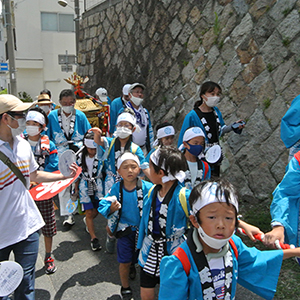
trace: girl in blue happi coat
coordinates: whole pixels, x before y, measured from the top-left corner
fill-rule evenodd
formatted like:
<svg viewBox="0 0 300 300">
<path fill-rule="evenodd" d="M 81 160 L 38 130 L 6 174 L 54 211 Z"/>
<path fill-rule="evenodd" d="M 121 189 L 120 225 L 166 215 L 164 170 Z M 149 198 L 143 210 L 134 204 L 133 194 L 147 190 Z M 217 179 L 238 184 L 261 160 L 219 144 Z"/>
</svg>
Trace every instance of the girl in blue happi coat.
<svg viewBox="0 0 300 300">
<path fill-rule="evenodd" d="M 101 130 L 98 128 L 94 128 L 91 130 L 95 132 L 95 142 L 99 145 L 97 152 L 101 159 L 105 159 L 104 170 L 106 175 L 104 184 L 105 190 L 105 194 L 107 194 L 114 183 L 120 180 L 120 177 L 117 172 L 117 161 L 121 154 L 127 151 L 131 152 L 135 154 L 139 157 L 141 168 L 145 175 L 148 175 L 149 169 L 149 164 L 145 160 L 143 152 L 139 146 L 132 142 L 132 133 L 139 128 L 136 124 L 136 120 L 131 109 L 127 109 L 117 117 L 117 121 L 116 130 L 114 134 L 114 138 L 104 137 L 101 136 Z M 102 158 L 103 152 L 105 152 L 104 156 Z"/>
<path fill-rule="evenodd" d="M 195 103 L 194 109 L 187 114 L 184 120 L 179 136 L 178 143 L 179 148 L 183 141 L 183 136 L 186 130 L 191 127 L 200 127 L 205 135 L 205 149 L 207 150 L 214 145 L 218 145 L 221 136 L 233 130 L 237 133 L 241 133 L 241 129 L 245 126 L 241 125 L 236 129 L 232 125 L 226 126 L 224 121 L 222 115 L 220 111 L 216 106 L 219 102 L 222 91 L 221 87 L 217 83 L 210 81 L 204 83 L 201 87 L 200 92 L 200 100 Z M 220 175 L 220 163 L 211 165 L 212 169 L 212 175 L 219 177 Z M 243 121 L 240 120 L 236 122 Z"/>
<path fill-rule="evenodd" d="M 108 194 L 100 201 L 98 210 L 104 217 L 108 218 L 107 235 L 107 251 L 111 254 L 114 250 L 114 242 L 116 237 L 118 240 L 117 247 L 118 261 L 120 265 L 119 269 L 122 286 L 121 291 L 122 296 L 128 296 L 132 294 L 128 279 L 129 275 L 133 279 L 135 276 L 135 264 L 137 261 L 137 253 L 135 243 L 142 213 L 144 195 L 147 195 L 152 183 L 141 180 L 138 176 L 140 172 L 140 165 L 139 158 L 130 152 L 126 152 L 118 158 L 117 166 L 118 172 L 122 178 L 119 182 L 115 183 Z"/>
<path fill-rule="evenodd" d="M 182 153 L 177 149 L 171 146 L 163 146 L 154 151 L 150 157 L 150 180 L 156 185 L 145 197 L 142 217 L 140 225 L 138 243 L 137 247 L 140 249 L 139 259 L 139 263 L 142 268 L 140 273 L 141 299 L 155 299 L 155 286 L 159 283 L 160 269 L 159 265 L 163 256 L 172 254 L 175 250 L 185 239 L 184 234 L 187 228 L 187 212 L 189 208 L 187 201 L 190 191 L 185 188 L 182 184 L 185 178 L 186 162 Z"/>
<path fill-rule="evenodd" d="M 87 231 L 91 237 L 91 247 L 93 251 L 101 250 L 101 247 L 98 238 L 96 237 L 93 220 L 97 217 L 99 211 L 97 211 L 100 199 L 104 197 L 103 179 L 102 174 L 103 161 L 97 157 L 96 152 L 97 145 L 94 141 L 94 133 L 91 131 L 89 131 L 84 135 L 83 142 L 84 147 L 78 158 L 78 165 L 82 167 L 82 172 L 79 179 L 75 185 L 75 193 L 78 194 L 79 193 L 80 202 L 86 215 L 83 220 L 85 222 Z"/>
<path fill-rule="evenodd" d="M 235 298 L 236 288 L 237 283 L 266 299 L 273 299 L 283 259 L 300 255 L 300 248 L 281 250 L 260 251 L 255 248 L 248 248 L 234 233 L 237 226 L 238 200 L 237 194 L 234 188 L 229 182 L 222 180 L 202 182 L 192 190 L 189 200 L 192 211 L 190 217 L 193 228 L 189 233 L 186 241 L 170 256 L 163 258 L 161 264 L 161 281 L 159 299 L 169 299 L 171 292 L 173 300 L 191 299 L 195 300 L 210 299 L 224 299 L 229 300 Z"/>
</svg>

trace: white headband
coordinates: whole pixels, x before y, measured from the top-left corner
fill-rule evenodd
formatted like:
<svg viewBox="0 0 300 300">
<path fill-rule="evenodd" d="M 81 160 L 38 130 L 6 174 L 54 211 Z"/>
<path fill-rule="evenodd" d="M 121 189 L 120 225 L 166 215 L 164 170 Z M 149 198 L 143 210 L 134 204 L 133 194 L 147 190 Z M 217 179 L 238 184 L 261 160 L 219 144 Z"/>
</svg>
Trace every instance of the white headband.
<svg viewBox="0 0 300 300">
<path fill-rule="evenodd" d="M 168 173 L 169 174 L 162 177 L 162 182 L 165 183 L 172 180 L 177 180 L 182 183 L 184 180 L 186 176 L 185 172 L 181 170 L 178 172 L 173 176 L 169 171 L 165 169 L 165 162 L 163 161 L 161 166 L 159 166 L 160 150 L 160 148 L 159 148 L 155 150 L 150 156 L 151 161 L 157 166 L 164 170 L 164 171 Z"/>
<path fill-rule="evenodd" d="M 175 135 L 175 131 L 174 127 L 170 125 L 171 126 L 168 126 L 158 129 L 157 134 L 157 138 L 160 139 L 167 136 Z"/>
<path fill-rule="evenodd" d="M 95 149 L 97 148 L 97 144 L 95 143 L 93 139 L 86 139 L 85 137 L 84 141 L 84 145 L 89 148 Z"/>
<path fill-rule="evenodd" d="M 42 125 L 45 125 L 45 119 L 42 113 L 41 113 L 37 111 L 29 111 L 26 116 L 26 121 L 33 121 L 37 122 Z"/>
<path fill-rule="evenodd" d="M 124 154 L 120 156 L 117 162 L 117 169 L 119 169 L 123 162 L 127 160 L 134 160 L 138 165 L 140 168 L 140 162 L 138 156 L 133 154 L 129 152 L 125 152 Z"/>
<path fill-rule="evenodd" d="M 192 209 L 193 215 L 196 215 L 200 209 L 209 204 L 213 203 L 224 202 L 226 203 L 226 199 L 224 193 L 220 195 L 216 195 L 217 186 L 218 186 L 216 182 L 208 182 L 204 187 L 201 193 L 201 197 L 197 199 L 197 201 L 193 204 Z M 237 199 L 232 191 L 229 196 L 228 201 L 231 204 L 235 207 L 237 212 L 238 212 L 238 203 Z"/>
<path fill-rule="evenodd" d="M 183 139 L 184 142 L 186 142 L 192 139 L 192 138 L 200 136 L 205 137 L 205 136 L 201 128 L 199 127 L 193 127 L 188 129 L 187 129 L 184 134 Z"/>
<path fill-rule="evenodd" d="M 122 121 L 126 121 L 130 123 L 134 126 L 136 126 L 136 121 L 135 117 L 132 114 L 125 112 L 123 113 L 122 113 L 118 116 L 116 124 L 117 124 Z"/>
</svg>

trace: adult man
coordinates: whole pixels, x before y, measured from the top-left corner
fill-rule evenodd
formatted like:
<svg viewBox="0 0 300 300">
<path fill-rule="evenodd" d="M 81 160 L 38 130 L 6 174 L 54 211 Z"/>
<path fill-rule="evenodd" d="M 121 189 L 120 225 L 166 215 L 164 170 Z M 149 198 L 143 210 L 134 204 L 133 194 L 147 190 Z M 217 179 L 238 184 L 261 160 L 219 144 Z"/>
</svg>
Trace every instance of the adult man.
<svg viewBox="0 0 300 300">
<path fill-rule="evenodd" d="M 65 179 L 64 175 L 37 171 L 38 166 L 35 160 L 29 143 L 18 135 L 24 131 L 25 125 L 25 112 L 33 103 L 24 103 L 15 96 L 6 94 L 0 95 L 0 151 L 23 173 L 18 175 L 9 167 L 9 163 L 0 161 L 0 197 L 1 201 L 0 220 L 0 261 L 7 260 L 13 250 L 15 259 L 22 267 L 24 272 L 24 276 L 20 285 L 15 292 L 14 299 L 27 300 L 31 300 L 35 299 L 34 285 L 35 279 L 35 265 L 38 253 L 39 239 L 38 230 L 44 226 L 44 222 L 28 190 L 31 181 L 38 182 L 54 181 Z M 76 172 L 77 166 L 73 165 L 72 170 L 72 177 Z"/>
<path fill-rule="evenodd" d="M 82 145 L 82 140 L 84 135 L 91 127 L 84 113 L 74 108 L 76 101 L 75 95 L 71 89 L 64 89 L 59 96 L 59 100 L 60 108 L 51 112 L 48 117 L 49 120 L 47 134 L 50 140 L 54 142 L 57 148 L 59 157 L 66 149 L 71 149 L 77 152 Z M 67 202 L 70 198 L 70 187 L 67 188 L 59 194 L 60 206 L 60 212 L 61 216 L 65 216 L 64 225 L 74 225 L 75 222 L 73 216 L 67 211 Z"/>
<path fill-rule="evenodd" d="M 97 89 L 95 93 L 98 98 L 101 102 L 101 103 L 105 105 L 106 104 L 111 105 L 111 100 L 108 96 L 108 93 L 106 89 L 102 87 L 101 87 Z"/>
<path fill-rule="evenodd" d="M 133 83 L 128 90 L 129 94 L 129 101 L 127 101 L 126 106 L 130 108 L 134 111 L 137 125 L 139 126 L 140 130 L 135 130 L 132 135 L 133 142 L 141 147 L 143 151 L 145 156 L 146 156 L 153 146 L 154 139 L 153 130 L 151 123 L 150 116 L 148 110 L 141 105 L 144 99 L 144 92 L 145 86 L 140 83 Z M 118 112 L 120 113 L 125 109 L 123 108 Z"/>
<path fill-rule="evenodd" d="M 128 100 L 129 102 L 129 95 L 128 91 L 131 85 L 132 84 L 125 84 L 122 89 L 122 96 L 114 99 L 113 100 L 110 107 L 110 134 L 112 135 L 114 132 L 117 119 L 119 112 L 123 107 L 124 109 Z"/>
</svg>

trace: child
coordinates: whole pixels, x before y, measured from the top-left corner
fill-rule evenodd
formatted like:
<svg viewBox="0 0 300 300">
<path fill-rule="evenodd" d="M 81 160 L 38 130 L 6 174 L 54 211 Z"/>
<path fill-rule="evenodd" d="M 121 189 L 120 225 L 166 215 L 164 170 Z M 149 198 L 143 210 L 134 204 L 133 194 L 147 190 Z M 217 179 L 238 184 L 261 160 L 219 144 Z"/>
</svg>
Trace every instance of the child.
<svg viewBox="0 0 300 300">
<path fill-rule="evenodd" d="M 97 237 L 96 237 L 93 220 L 98 214 L 97 207 L 98 209 L 99 201 L 104 195 L 103 191 L 102 170 L 103 163 L 96 155 L 96 149 L 97 145 L 94 141 L 94 134 L 92 131 L 88 131 L 84 136 L 83 140 L 84 148 L 80 154 L 78 160 L 78 165 L 82 167 L 82 172 L 80 176 L 80 180 L 77 180 L 75 184 L 75 192 L 77 195 L 79 191 L 80 202 L 83 206 L 83 210 L 85 211 L 86 215 L 83 220 L 86 225 L 86 231 L 90 234 L 91 238 L 91 247 L 93 251 L 101 250 L 101 246 Z"/>
<path fill-rule="evenodd" d="M 118 116 L 117 121 L 116 130 L 114 134 L 115 138 L 103 137 L 101 135 L 101 130 L 98 128 L 94 128 L 91 130 L 95 132 L 95 142 L 102 147 L 98 151 L 98 155 L 100 155 L 103 160 L 106 156 L 104 167 L 104 171 L 106 174 L 104 185 L 105 189 L 105 194 L 107 194 L 114 183 L 120 180 L 120 176 L 117 174 L 116 169 L 117 160 L 122 153 L 129 151 L 137 155 L 139 158 L 142 170 L 147 176 L 149 173 L 149 164 L 145 160 L 143 152 L 139 146 L 132 142 L 132 133 L 137 129 L 135 117 L 130 109 L 126 108 L 126 110 Z M 104 156 L 102 157 L 103 153 L 103 149 L 105 152 Z"/>
<path fill-rule="evenodd" d="M 159 146 L 169 146 L 173 144 L 175 135 L 175 130 L 171 123 L 165 122 L 163 122 L 163 123 L 156 126 L 157 138 L 154 142 L 153 145 L 153 147 L 146 157 L 146 160 L 149 164 L 150 156 L 158 147 Z"/>
<path fill-rule="evenodd" d="M 142 268 L 140 277 L 141 295 L 141 299 L 154 299 L 155 295 L 155 286 L 159 283 L 160 267 L 159 269 L 160 262 L 163 256 L 172 254 L 175 250 L 185 239 L 184 235 L 187 228 L 187 219 L 185 210 L 189 210 L 187 201 L 190 191 L 183 187 L 182 183 L 185 177 L 186 163 L 184 156 L 179 150 L 171 146 L 163 146 L 154 151 L 150 157 L 150 179 L 156 186 L 144 199 L 144 204 L 142 217 L 140 225 L 138 243 L 137 248 L 140 249 L 139 259 L 139 263 Z M 184 198 L 182 204 L 180 199 Z"/>
<path fill-rule="evenodd" d="M 190 190 L 202 181 L 210 179 L 211 171 L 210 167 L 207 162 L 199 158 L 199 157 L 203 152 L 205 145 L 205 136 L 201 128 L 197 127 L 193 127 L 186 130 L 183 137 L 183 145 L 178 149 L 184 148 L 184 155 L 187 161 L 188 166 L 188 170 L 186 172 L 185 186 Z"/>
<path fill-rule="evenodd" d="M 220 100 L 220 96 L 222 92 L 221 87 L 217 83 L 210 81 L 204 83 L 201 87 L 200 94 L 200 101 L 197 101 L 194 106 L 194 109 L 186 115 L 180 133 L 178 141 L 178 148 L 182 143 L 184 134 L 187 129 L 194 126 L 200 127 L 203 131 L 205 135 L 205 149 L 209 149 L 213 145 L 219 144 L 219 140 L 222 135 L 233 130 L 237 133 L 241 133 L 241 129 L 244 128 L 244 125 L 239 126 L 238 130 L 232 127 L 233 124 L 226 126 L 222 117 L 222 114 L 216 106 Z M 220 162 L 211 166 L 212 168 L 212 175 L 218 177 L 220 176 Z M 237 123 L 241 121 L 240 119 Z"/>
<path fill-rule="evenodd" d="M 107 230 L 110 236 L 114 235 L 118 239 L 117 246 L 117 252 L 118 262 L 120 263 L 119 272 L 122 285 L 121 292 L 123 299 L 126 297 L 131 298 L 132 294 L 128 277 L 129 275 L 133 280 L 136 271 L 134 265 L 137 261 L 137 253 L 135 249 L 135 242 L 137 235 L 137 230 L 139 226 L 143 203 L 143 198 L 148 192 L 152 185 L 151 183 L 142 180 L 137 177 L 140 172 L 140 165 L 139 158 L 135 155 L 129 152 L 126 152 L 119 157 L 117 165 L 118 172 L 122 178 L 121 181 L 114 184 L 111 190 L 100 202 L 98 210 L 103 216 L 109 219 Z"/>
<path fill-rule="evenodd" d="M 40 108 L 36 107 L 28 111 L 26 118 L 26 130 L 25 139 L 29 142 L 36 161 L 38 164 L 38 170 L 43 170 L 47 172 L 53 172 L 58 170 L 58 159 L 57 150 L 53 142 L 49 140 L 48 136 L 43 134 L 45 128 L 48 123 L 48 119 L 46 113 Z M 54 205 L 53 207 L 53 199 L 51 198 L 47 200 L 39 201 L 35 202 L 41 213 L 46 224 L 42 229 L 42 234 L 44 235 L 45 249 L 45 254 L 44 265 L 46 274 L 53 274 L 57 268 L 54 263 L 54 260 L 51 256 L 53 236 L 57 234 Z"/>
<path fill-rule="evenodd" d="M 202 182 L 192 190 L 189 200 L 192 211 L 190 219 L 194 228 L 190 231 L 187 239 L 172 256 L 163 258 L 161 265 L 161 281 L 159 299 L 168 299 L 171 292 L 173 299 L 234 299 L 236 291 L 236 284 L 238 283 L 266 299 L 273 299 L 281 266 L 282 259 L 300 255 L 300 248 L 284 250 L 259 251 L 255 248 L 248 248 L 234 233 L 237 225 L 238 201 L 235 189 L 229 182 L 222 180 Z"/>
</svg>

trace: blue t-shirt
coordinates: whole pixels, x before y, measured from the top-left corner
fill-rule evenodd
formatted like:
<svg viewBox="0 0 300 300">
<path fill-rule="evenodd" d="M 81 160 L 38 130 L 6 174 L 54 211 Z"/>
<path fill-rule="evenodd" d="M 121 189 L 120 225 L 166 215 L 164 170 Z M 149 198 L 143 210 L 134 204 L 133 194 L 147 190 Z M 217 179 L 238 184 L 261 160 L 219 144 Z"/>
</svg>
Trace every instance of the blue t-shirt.
<svg viewBox="0 0 300 300">
<path fill-rule="evenodd" d="M 122 223 L 126 223 L 133 226 L 137 226 L 138 228 L 140 221 L 140 217 L 139 209 L 137 205 L 137 197 L 136 188 L 130 191 L 126 190 L 123 186 L 123 201 L 122 206 L 127 207 L 131 207 L 131 209 L 129 210 L 122 210 L 122 214 L 121 217 Z M 136 205 L 132 205 L 133 202 Z"/>
</svg>

